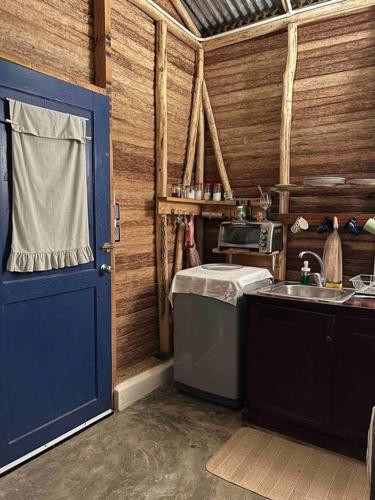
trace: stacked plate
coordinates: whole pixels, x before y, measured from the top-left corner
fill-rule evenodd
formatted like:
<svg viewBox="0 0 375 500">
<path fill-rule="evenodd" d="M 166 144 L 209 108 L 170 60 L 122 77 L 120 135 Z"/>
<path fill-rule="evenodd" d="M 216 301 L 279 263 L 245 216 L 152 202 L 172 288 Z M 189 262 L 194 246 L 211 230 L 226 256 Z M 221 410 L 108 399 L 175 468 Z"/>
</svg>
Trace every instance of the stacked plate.
<svg viewBox="0 0 375 500">
<path fill-rule="evenodd" d="M 314 186 L 331 185 L 339 185 L 344 184 L 346 183 L 346 179 L 342 177 L 326 176 L 322 176 L 320 177 L 306 178 L 303 183 L 306 185 Z"/>
<path fill-rule="evenodd" d="M 374 185 L 375 187 L 375 179 L 352 179 L 347 182 L 350 184 L 357 185 L 372 186 Z"/>
</svg>

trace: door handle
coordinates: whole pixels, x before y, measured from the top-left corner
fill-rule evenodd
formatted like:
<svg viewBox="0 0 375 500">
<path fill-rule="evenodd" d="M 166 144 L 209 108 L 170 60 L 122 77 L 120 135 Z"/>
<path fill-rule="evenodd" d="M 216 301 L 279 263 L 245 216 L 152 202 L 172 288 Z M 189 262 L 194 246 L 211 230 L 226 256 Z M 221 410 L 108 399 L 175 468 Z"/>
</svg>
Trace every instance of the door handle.
<svg viewBox="0 0 375 500">
<path fill-rule="evenodd" d="M 326 342 L 331 343 L 333 342 L 333 337 L 329 335 L 327 335 L 326 338 Z"/>
<path fill-rule="evenodd" d="M 110 265 L 106 264 L 102 264 L 99 271 L 101 276 L 105 275 L 106 274 L 110 274 L 112 270 Z"/>
</svg>

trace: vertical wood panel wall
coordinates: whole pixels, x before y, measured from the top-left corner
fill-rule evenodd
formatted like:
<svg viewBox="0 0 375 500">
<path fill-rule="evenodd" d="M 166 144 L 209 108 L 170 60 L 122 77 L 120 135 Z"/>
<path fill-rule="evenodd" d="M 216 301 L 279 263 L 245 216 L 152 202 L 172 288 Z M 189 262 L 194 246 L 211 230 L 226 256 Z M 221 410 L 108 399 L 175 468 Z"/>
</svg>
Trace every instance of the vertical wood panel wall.
<svg viewBox="0 0 375 500">
<path fill-rule="evenodd" d="M 205 76 L 218 130 L 224 161 L 235 197 L 251 197 L 258 196 L 257 184 L 265 188 L 279 183 L 279 145 L 282 93 L 282 85 L 287 49 L 287 33 L 283 32 L 208 51 L 205 55 Z M 211 253 L 212 248 L 217 246 L 217 229 L 219 223 L 206 221 L 205 256 L 208 261 L 219 260 Z M 213 150 L 207 133 L 206 142 L 206 180 L 219 181 Z"/>
<path fill-rule="evenodd" d="M 8 0 L 2 0 L 0 11 L 0 57 L 13 60 L 42 72 L 61 74 L 66 80 L 94 83 L 93 29 L 93 0 L 72 0 L 66 1 L 47 0 L 43 1 L 37 0 L 20 1 Z"/>
<path fill-rule="evenodd" d="M 121 243 L 116 244 L 115 250 L 116 266 L 115 282 L 117 318 L 117 361 L 119 379 L 129 366 L 158 351 L 157 292 L 155 250 L 155 25 L 153 20 L 129 2 L 122 0 L 112 0 L 112 55 L 113 75 L 112 79 L 113 123 L 114 190 L 121 207 Z M 192 95 L 195 52 L 172 35 L 168 33 L 168 149 L 169 191 L 171 182 L 182 180 Z M 171 224 L 169 228 L 169 263 L 173 265 L 174 232 Z"/>
<path fill-rule="evenodd" d="M 293 114 L 291 152 L 291 183 L 302 183 L 304 177 L 315 175 L 339 175 L 349 178 L 359 178 L 374 177 L 375 173 L 375 7 L 360 13 L 350 15 L 300 28 Z M 328 193 L 323 196 L 290 197 L 290 212 L 360 212 L 375 213 L 375 199 L 356 194 L 338 196 L 333 193 Z M 356 274 L 372 272 L 375 249 L 374 238 L 366 233 L 356 236 L 342 233 L 344 280 Z M 290 235 L 288 247 L 288 274 L 291 279 L 298 279 L 300 264 L 297 251 L 307 248 L 322 252 L 326 235 L 322 236 L 310 231 L 306 234 Z M 340 220 L 341 225 L 346 221 Z"/>
</svg>

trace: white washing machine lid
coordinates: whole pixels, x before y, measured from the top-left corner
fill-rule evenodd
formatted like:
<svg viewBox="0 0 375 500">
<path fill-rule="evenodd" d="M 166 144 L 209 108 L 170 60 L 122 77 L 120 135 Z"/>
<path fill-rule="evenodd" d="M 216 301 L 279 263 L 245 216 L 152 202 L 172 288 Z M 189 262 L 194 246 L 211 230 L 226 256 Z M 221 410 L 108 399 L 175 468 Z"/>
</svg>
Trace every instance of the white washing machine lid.
<svg viewBox="0 0 375 500">
<path fill-rule="evenodd" d="M 219 264 L 210 264 L 187 269 L 178 272 L 175 276 L 172 283 L 170 295 L 170 299 L 173 305 L 173 294 L 178 293 L 187 293 L 205 296 L 236 305 L 238 298 L 243 295 L 243 290 L 246 286 L 272 277 L 272 275 L 268 269 L 256 267 Z"/>
</svg>

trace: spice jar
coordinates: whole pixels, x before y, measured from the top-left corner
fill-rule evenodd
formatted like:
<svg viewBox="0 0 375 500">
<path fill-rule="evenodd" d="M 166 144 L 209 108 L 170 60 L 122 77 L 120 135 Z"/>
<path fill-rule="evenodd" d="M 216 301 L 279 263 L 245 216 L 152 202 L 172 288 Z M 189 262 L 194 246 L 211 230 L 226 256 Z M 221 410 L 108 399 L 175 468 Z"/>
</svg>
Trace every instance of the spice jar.
<svg viewBox="0 0 375 500">
<path fill-rule="evenodd" d="M 187 198 L 190 199 L 195 199 L 195 190 L 193 185 L 189 186 L 186 186 L 187 194 Z"/>
<path fill-rule="evenodd" d="M 202 200 L 203 196 L 203 184 L 201 183 L 196 183 L 195 186 L 195 199 L 200 200 Z"/>
<path fill-rule="evenodd" d="M 206 183 L 204 183 L 204 200 L 211 200 L 212 196 L 212 184 L 208 182 Z"/>
<path fill-rule="evenodd" d="M 221 201 L 222 195 L 222 184 L 220 183 L 214 183 L 213 188 L 213 200 L 216 201 Z"/>
<path fill-rule="evenodd" d="M 182 185 L 180 184 L 172 184 L 172 197 L 181 198 L 182 196 Z"/>
</svg>

